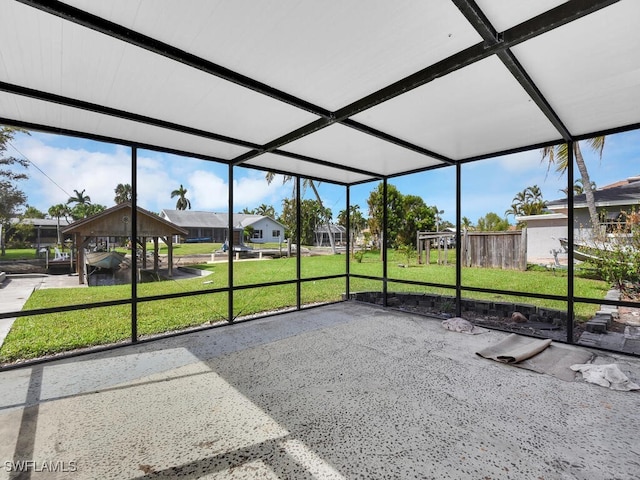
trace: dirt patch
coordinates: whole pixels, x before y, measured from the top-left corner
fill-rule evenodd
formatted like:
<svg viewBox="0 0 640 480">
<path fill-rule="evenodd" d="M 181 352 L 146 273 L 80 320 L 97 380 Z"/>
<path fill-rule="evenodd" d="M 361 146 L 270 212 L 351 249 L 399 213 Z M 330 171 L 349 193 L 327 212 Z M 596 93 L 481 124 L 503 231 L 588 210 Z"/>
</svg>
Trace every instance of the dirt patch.
<svg viewBox="0 0 640 480">
<path fill-rule="evenodd" d="M 0 270 L 8 274 L 16 274 L 39 273 L 46 273 L 46 269 L 44 260 L 17 260 L 13 261 L 4 261 L 0 262 Z"/>
<path fill-rule="evenodd" d="M 632 307 L 626 307 L 622 306 L 618 308 L 618 318 L 614 318 L 610 330 L 624 332 L 625 326 L 640 326 L 640 307 L 636 308 Z"/>
</svg>

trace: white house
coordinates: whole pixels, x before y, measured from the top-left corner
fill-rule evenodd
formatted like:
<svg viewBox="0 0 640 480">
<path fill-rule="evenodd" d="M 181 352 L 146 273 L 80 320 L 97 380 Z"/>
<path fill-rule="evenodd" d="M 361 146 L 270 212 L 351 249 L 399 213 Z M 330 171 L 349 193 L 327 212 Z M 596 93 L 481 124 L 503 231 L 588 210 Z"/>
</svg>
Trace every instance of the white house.
<svg viewBox="0 0 640 480">
<path fill-rule="evenodd" d="M 245 218 L 238 218 L 238 223 L 243 229 L 249 227 L 251 232 L 250 241 L 253 243 L 263 243 L 284 242 L 285 238 L 285 226 L 270 217 L 258 215 L 246 215 L 234 214 L 234 224 L 236 217 L 241 216 Z"/>
<path fill-rule="evenodd" d="M 559 238 L 566 238 L 568 234 L 568 198 L 564 198 L 548 202 L 547 207 L 549 214 L 516 217 L 516 221 L 526 223 L 527 229 L 527 262 L 532 263 L 542 263 L 553 259 L 552 250 L 560 250 Z M 635 176 L 600 188 L 594 191 L 596 207 L 601 218 L 601 226 L 607 227 L 620 219 L 622 213 L 640 212 L 640 176 Z M 573 221 L 574 237 L 576 241 L 584 241 L 592 239 L 593 229 L 590 222 L 585 194 L 574 196 L 574 208 Z"/>
<path fill-rule="evenodd" d="M 184 210 L 171 210 L 165 209 L 160 212 L 161 217 L 179 226 L 188 230 L 189 234 L 184 240 L 188 242 L 206 242 L 223 243 L 228 239 L 229 217 L 227 213 Z M 247 228 L 251 233 L 250 242 L 255 243 L 263 243 L 284 241 L 285 228 L 282 224 L 267 216 L 237 213 L 233 215 L 234 233 L 234 244 L 243 244 L 243 233 Z"/>
</svg>

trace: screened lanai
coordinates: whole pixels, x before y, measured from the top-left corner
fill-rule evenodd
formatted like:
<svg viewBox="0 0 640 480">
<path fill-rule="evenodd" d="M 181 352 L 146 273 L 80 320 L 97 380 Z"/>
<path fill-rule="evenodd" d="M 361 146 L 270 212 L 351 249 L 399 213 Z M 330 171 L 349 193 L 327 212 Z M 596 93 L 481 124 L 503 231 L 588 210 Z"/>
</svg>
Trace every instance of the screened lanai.
<svg viewBox="0 0 640 480">
<path fill-rule="evenodd" d="M 513 154 L 640 128 L 640 57 L 639 4 L 633 0 L 514 1 L 468 0 L 315 2 L 267 1 L 260 2 L 115 0 L 109 2 L 5 0 L 0 4 L 0 123 L 32 130 L 85 138 L 128 147 L 134 203 L 140 198 L 139 152 L 163 152 L 226 166 L 230 186 L 239 168 L 292 176 L 299 185 L 307 179 L 344 188 L 344 210 L 354 190 L 380 188 L 386 200 L 388 186 L 395 178 L 444 172 L 456 205 L 456 244 L 461 245 L 463 208 L 461 199 L 466 169 Z M 229 257 L 224 281 L 191 290 L 164 292 L 136 288 L 92 305 L 73 303 L 0 314 L 4 319 L 83 310 L 88 317 L 98 311 L 117 312 L 133 343 L 152 328 L 155 305 L 175 304 L 178 310 L 204 304 L 210 313 L 194 320 L 202 327 L 219 322 L 232 323 L 245 314 L 261 315 L 247 307 L 253 299 L 276 291 L 287 293 L 286 303 L 269 309 L 301 309 L 317 303 L 311 293 L 320 284 L 331 290 L 324 302 L 348 300 L 361 292 L 371 293 L 382 306 L 402 306 L 406 290 L 423 295 L 435 289 L 451 303 L 450 314 L 462 315 L 466 300 L 480 293 L 489 296 L 485 310 L 496 310 L 496 302 L 551 300 L 562 324 L 553 334 L 554 340 L 575 344 L 574 317 L 575 304 L 633 308 L 634 302 L 575 293 L 574 263 L 568 260 L 559 290 L 530 289 L 514 291 L 486 279 L 467 280 L 462 257 L 455 257 L 448 281 L 408 277 L 389 260 L 386 241 L 382 243 L 381 262 L 374 272 L 362 270 L 347 254 L 329 270 L 317 271 L 300 256 L 284 270 L 262 281 L 239 276 L 242 264 Z M 571 189 L 578 175 L 569 149 L 566 235 L 570 251 L 575 235 Z M 494 164 L 494 177 L 509 182 L 509 168 Z M 234 211 L 234 190 L 227 190 L 227 212 Z M 229 232 L 237 227 L 229 214 Z"/>
<path fill-rule="evenodd" d="M 0 367 L 0 453 L 4 478 L 260 478 L 283 479 L 426 478 L 608 479 L 637 477 L 638 392 L 614 390 L 573 377 L 568 379 L 486 359 L 476 354 L 511 337 L 505 327 L 516 309 L 528 318 L 518 337 L 544 342 L 592 365 L 615 364 L 640 384 L 640 360 L 624 349 L 640 341 L 620 331 L 602 333 L 599 318 L 639 304 L 606 291 L 572 257 L 583 227 L 573 188 L 580 175 L 570 148 L 564 187 L 568 191 L 546 227 L 553 237 L 566 237 L 568 248 L 543 268 L 543 281 L 517 281 L 534 273 L 475 265 L 471 255 L 461 255 L 468 205 L 486 205 L 497 183 L 509 183 L 522 164 L 534 162 L 542 179 L 548 166 L 540 163 L 540 148 L 565 144 L 572 147 L 591 137 L 624 135 L 640 128 L 640 3 L 635 0 L 348 0 L 319 2 L 287 0 L 236 1 L 210 0 L 0 0 L 0 124 L 115 145 L 125 158 L 132 203 L 127 223 L 132 239 L 139 238 L 137 214 L 154 196 L 154 153 L 168 154 L 175 166 L 189 168 L 228 214 L 228 232 L 237 231 L 238 189 L 230 188 L 252 172 L 261 183 L 268 172 L 290 179 L 288 193 L 275 198 L 297 222 L 290 251 L 302 253 L 311 179 L 322 195 L 329 185 L 342 193 L 331 208 L 351 212 L 352 198 L 381 194 L 380 250 L 359 261 L 350 253 L 352 218 L 348 217 L 346 243 L 337 254 L 255 261 L 232 256 L 208 266 L 208 276 L 162 282 L 91 288 L 50 288 L 54 275 L 31 284 L 11 310 L 3 300 L 0 321 L 16 319 L 7 337 L 25 353 L 12 358 L 4 343 L 0 355 L 11 360 Z M 424 232 L 421 238 L 444 238 L 446 254 L 430 244 L 433 264 L 399 256 L 391 244 L 399 226 L 391 222 L 395 182 L 401 178 L 424 187 L 424 198 L 436 184 L 447 190 L 454 213 L 453 231 Z M 472 336 L 442 328 L 443 313 L 474 320 L 484 333 Z M 105 188 L 112 189 L 110 165 L 99 155 L 83 157 Z M 217 165 L 225 171 L 222 181 L 213 182 L 201 165 Z M 57 170 L 71 177 L 78 174 L 61 160 Z M 530 221 L 526 238 L 543 239 Z M 3 296 L 20 281 L 12 279 L 0 289 Z M 625 176 L 638 175 L 631 160 Z"/>
</svg>

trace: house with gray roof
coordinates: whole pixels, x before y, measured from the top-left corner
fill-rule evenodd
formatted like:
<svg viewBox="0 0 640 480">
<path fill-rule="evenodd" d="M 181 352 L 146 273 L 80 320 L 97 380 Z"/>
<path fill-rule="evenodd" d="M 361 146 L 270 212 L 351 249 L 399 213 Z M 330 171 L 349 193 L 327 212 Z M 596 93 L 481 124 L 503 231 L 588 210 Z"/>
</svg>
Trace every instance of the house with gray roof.
<svg viewBox="0 0 640 480">
<path fill-rule="evenodd" d="M 547 214 L 517 217 L 516 221 L 527 223 L 527 261 L 531 263 L 539 263 L 544 259 L 553 259 L 552 250 L 560 250 L 559 238 L 568 237 L 568 198 L 559 199 L 547 202 Z M 593 192 L 596 206 L 601 219 L 601 225 L 608 229 L 622 218 L 622 213 L 640 212 L 640 176 L 633 176 L 615 183 L 599 188 Z M 585 194 L 574 195 L 573 224 L 575 241 L 587 241 L 592 239 L 593 233 L 589 217 Z"/>
<path fill-rule="evenodd" d="M 229 214 L 203 211 L 179 210 L 173 210 L 163 209 L 159 216 L 189 231 L 188 235 L 183 241 L 188 242 L 206 242 L 223 243 L 228 240 Z M 284 225 L 270 217 L 250 214 L 233 213 L 234 246 L 243 244 L 243 231 L 248 230 L 251 236 L 249 239 L 251 243 L 284 242 L 285 229 Z"/>
<path fill-rule="evenodd" d="M 63 228 L 68 226 L 70 222 L 65 216 L 59 219 L 53 218 L 14 218 L 10 221 L 12 225 L 22 224 L 31 226 L 32 230 L 28 234 L 28 238 L 23 239 L 34 245 L 35 248 L 46 247 L 52 246 L 58 243 L 59 232 Z M 63 241 L 64 237 L 61 236 L 60 240 Z"/>
<path fill-rule="evenodd" d="M 640 212 L 640 176 L 633 176 L 615 183 L 599 188 L 593 192 L 596 206 L 601 219 L 601 224 L 606 226 L 618 221 L 622 213 Z M 590 235 L 591 228 L 585 194 L 574 196 L 574 230 L 582 236 Z M 567 198 L 547 202 L 547 207 L 552 213 L 568 214 L 568 203 Z"/>
</svg>

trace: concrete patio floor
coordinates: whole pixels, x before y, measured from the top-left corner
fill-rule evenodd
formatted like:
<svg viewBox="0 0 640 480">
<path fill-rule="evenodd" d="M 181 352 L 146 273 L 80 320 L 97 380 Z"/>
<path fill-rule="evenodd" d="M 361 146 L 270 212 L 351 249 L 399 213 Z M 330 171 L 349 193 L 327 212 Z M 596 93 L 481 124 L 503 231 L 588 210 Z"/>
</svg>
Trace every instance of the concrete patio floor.
<svg viewBox="0 0 640 480">
<path fill-rule="evenodd" d="M 316 308 L 14 370 L 0 372 L 0 478 L 100 478 L 349 479 L 353 478 L 516 479 L 633 479 L 640 472 L 639 393 L 615 391 L 581 381 L 568 382 L 478 357 L 475 352 L 504 338 L 506 334 L 496 331 L 470 336 L 445 330 L 438 320 L 350 302 Z M 618 363 L 637 383 L 640 379 L 640 358 L 599 354 L 598 363 Z M 31 462 L 32 471 L 19 477 L 15 469 L 17 461 Z"/>
</svg>

